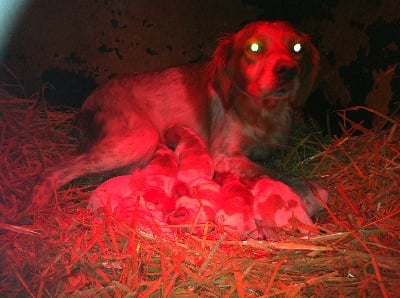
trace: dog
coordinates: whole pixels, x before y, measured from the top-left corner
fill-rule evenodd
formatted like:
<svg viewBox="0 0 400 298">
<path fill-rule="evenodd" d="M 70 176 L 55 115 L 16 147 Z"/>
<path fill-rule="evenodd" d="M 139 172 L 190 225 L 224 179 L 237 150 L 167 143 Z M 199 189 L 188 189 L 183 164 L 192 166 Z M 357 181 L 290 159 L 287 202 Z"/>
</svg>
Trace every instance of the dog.
<svg viewBox="0 0 400 298">
<path fill-rule="evenodd" d="M 220 39 L 210 61 L 170 68 L 163 71 L 115 77 L 99 87 L 87 98 L 82 107 L 78 122 L 83 131 L 80 154 L 59 163 L 43 172 L 32 192 L 32 203 L 37 208 L 43 208 L 47 206 L 56 189 L 76 178 L 92 173 L 106 172 L 118 168 L 141 167 L 147 164 L 156 150 L 158 144 L 163 142 L 162 133 L 170 126 L 181 125 L 191 128 L 205 140 L 213 161 L 215 171 L 230 172 L 243 176 L 255 176 L 265 171 L 257 162 L 266 158 L 271 152 L 286 142 L 291 124 L 292 109 L 303 104 L 311 91 L 318 71 L 319 55 L 308 36 L 284 22 L 257 21 L 248 24 L 234 34 L 227 35 Z"/>
</svg>

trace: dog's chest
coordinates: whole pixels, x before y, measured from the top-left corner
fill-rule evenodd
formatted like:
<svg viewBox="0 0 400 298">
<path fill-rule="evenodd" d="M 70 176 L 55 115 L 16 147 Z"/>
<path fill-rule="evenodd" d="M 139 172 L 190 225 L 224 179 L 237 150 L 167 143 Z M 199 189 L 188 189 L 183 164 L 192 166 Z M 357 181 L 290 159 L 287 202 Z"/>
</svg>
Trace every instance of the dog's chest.
<svg viewBox="0 0 400 298">
<path fill-rule="evenodd" d="M 281 145 L 286 143 L 289 134 L 291 123 L 291 109 L 284 103 L 282 106 L 275 110 L 270 111 L 265 109 L 260 110 L 257 116 L 251 121 L 246 120 L 244 121 L 239 118 L 236 120 L 238 128 L 242 135 L 242 141 L 241 146 L 246 155 L 266 155 L 278 148 Z"/>
<path fill-rule="evenodd" d="M 286 143 L 290 127 L 290 119 L 289 114 L 282 118 L 278 117 L 273 118 L 268 121 L 264 121 L 263 124 L 258 126 L 251 122 L 241 120 L 235 113 L 224 113 L 222 121 L 219 121 L 219 125 L 215 126 L 212 135 L 211 153 L 214 157 L 220 155 L 230 156 L 245 155 L 249 157 L 253 160 L 263 160 L 273 151 L 283 144 Z"/>
</svg>

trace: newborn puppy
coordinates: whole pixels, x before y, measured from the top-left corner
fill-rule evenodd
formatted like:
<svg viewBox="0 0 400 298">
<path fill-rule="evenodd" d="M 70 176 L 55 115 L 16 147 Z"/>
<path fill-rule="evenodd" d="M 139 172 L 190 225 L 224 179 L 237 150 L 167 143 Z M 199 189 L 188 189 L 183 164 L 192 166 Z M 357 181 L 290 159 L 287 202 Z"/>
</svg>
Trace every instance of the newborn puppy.
<svg viewBox="0 0 400 298">
<path fill-rule="evenodd" d="M 179 163 L 179 170 L 177 174 L 178 180 L 188 184 L 193 180 L 202 179 L 212 179 L 214 172 L 212 160 L 205 142 L 200 136 L 191 129 L 187 127 L 175 125 L 167 129 L 164 135 L 165 141 L 168 146 L 174 148 L 176 157 Z"/>
<path fill-rule="evenodd" d="M 189 195 L 180 197 L 176 202 L 176 209 L 168 215 L 167 220 L 168 223 L 174 225 L 180 225 L 203 224 L 207 222 L 214 222 L 216 213 L 220 209 L 221 203 L 221 188 L 219 184 L 209 179 L 199 179 L 192 181 L 188 188 L 190 191 Z M 188 233 L 189 229 L 194 234 L 199 235 L 203 234 L 203 228 L 196 228 L 192 229 L 188 227 L 185 227 L 180 230 Z"/>
<path fill-rule="evenodd" d="M 160 144 L 152 160 L 144 168 L 135 168 L 131 174 L 133 177 L 131 186 L 137 189 L 142 189 L 152 187 L 156 187 L 163 190 L 169 197 L 175 196 L 175 188 L 177 184 L 177 176 L 179 169 L 178 161 L 174 152 L 166 146 L 162 144 Z"/>
<path fill-rule="evenodd" d="M 219 174 L 217 178 L 218 182 L 222 184 L 222 198 L 219 210 L 216 213 L 216 223 L 220 225 L 230 226 L 235 228 L 241 239 L 245 239 L 249 237 L 257 239 L 260 238 L 254 217 L 253 210 L 254 197 L 249 188 L 245 184 L 241 182 L 239 177 L 235 175 L 227 173 Z"/>
<path fill-rule="evenodd" d="M 176 202 L 176 206 L 175 211 L 168 215 L 167 222 L 173 225 L 179 225 L 202 224 L 208 221 L 214 222 L 216 212 L 219 208 L 220 200 L 220 186 L 212 180 L 214 171 L 212 160 L 207 147 L 203 139 L 190 128 L 182 126 L 172 126 L 166 130 L 164 136 L 166 144 L 174 149 L 179 166 L 177 177 L 179 181 L 185 184 L 187 193 L 179 198 Z M 203 230 L 199 228 L 190 229 L 187 226 L 180 231 L 190 231 L 194 234 L 202 234 Z"/>
<path fill-rule="evenodd" d="M 310 231 L 302 225 L 312 227 L 313 223 L 301 198 L 287 185 L 282 182 L 274 180 L 266 176 L 264 177 L 257 178 L 255 183 L 251 190 L 254 196 L 253 211 L 254 217 L 259 228 L 264 234 L 268 238 L 271 232 L 274 228 L 278 228 L 291 230 L 295 228 L 299 230 L 303 233 L 307 233 Z"/>
<path fill-rule="evenodd" d="M 106 181 L 94 190 L 89 199 L 87 208 L 96 214 L 100 214 L 100 208 L 104 211 L 109 212 L 116 218 L 130 222 L 141 221 L 150 221 L 161 223 L 165 222 L 165 215 L 175 210 L 175 198 L 176 200 L 175 188 L 177 181 L 176 177 L 178 170 L 178 164 L 174 152 L 165 146 L 161 144 L 152 160 L 145 168 L 136 168 L 131 175 L 119 176 Z"/>
<path fill-rule="evenodd" d="M 87 208 L 95 214 L 100 221 L 106 217 L 111 216 L 116 219 L 127 222 L 145 232 L 152 233 L 160 228 L 160 224 L 165 223 L 165 215 L 164 206 L 169 199 L 161 189 L 149 189 L 139 190 L 132 187 L 132 175 L 126 175 L 124 176 L 118 176 L 106 181 L 93 191 L 89 199 Z"/>
</svg>

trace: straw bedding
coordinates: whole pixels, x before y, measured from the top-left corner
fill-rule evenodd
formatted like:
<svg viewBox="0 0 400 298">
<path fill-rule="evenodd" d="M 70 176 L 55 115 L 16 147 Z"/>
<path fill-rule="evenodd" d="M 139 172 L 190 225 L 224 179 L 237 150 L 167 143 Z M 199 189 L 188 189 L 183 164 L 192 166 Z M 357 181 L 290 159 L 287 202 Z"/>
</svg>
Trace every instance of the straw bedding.
<svg viewBox="0 0 400 298">
<path fill-rule="evenodd" d="M 145 233 L 128 224 L 108 216 L 100 223 L 86 208 L 89 193 L 106 177 L 97 175 L 80 179 L 55 192 L 55 201 L 43 212 L 23 211 L 30 205 L 26 198 L 42 168 L 75 153 L 77 141 L 72 121 L 77 111 L 72 109 L 49 106 L 35 98 L 18 98 L 2 92 L 0 96 L 0 217 L 0 250 L 0 296 L 7 297 L 263 297 L 393 297 L 397 295 L 400 283 L 400 184 L 400 135 L 399 120 L 386 117 L 387 127 L 378 131 L 367 131 L 356 125 L 345 128 L 344 137 L 324 141 L 318 131 L 307 129 L 301 124 L 294 132 L 291 144 L 284 153 L 273 158 L 276 167 L 295 176 L 313 178 L 329 189 L 330 195 L 327 210 L 319 215 L 316 222 L 321 232 L 308 239 L 283 231 L 275 241 L 239 240 L 223 227 L 215 227 L 212 239 L 185 234 L 178 234 L 172 238 L 165 237 L 157 226 L 152 227 L 153 234 Z M 212 230 L 211 224 L 202 226 L 205 232 Z"/>
</svg>

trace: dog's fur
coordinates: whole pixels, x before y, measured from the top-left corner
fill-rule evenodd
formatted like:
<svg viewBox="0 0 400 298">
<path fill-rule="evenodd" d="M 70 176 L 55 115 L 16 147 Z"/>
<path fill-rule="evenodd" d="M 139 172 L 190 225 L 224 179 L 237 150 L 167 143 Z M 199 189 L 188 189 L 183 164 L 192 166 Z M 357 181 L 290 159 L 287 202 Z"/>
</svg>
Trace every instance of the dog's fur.
<svg viewBox="0 0 400 298">
<path fill-rule="evenodd" d="M 318 67 L 318 53 L 305 34 L 299 32 L 286 23 L 280 22 L 259 22 L 249 23 L 236 33 L 222 38 L 209 62 L 170 68 L 159 72 L 122 76 L 112 79 L 101 86 L 88 97 L 81 110 L 80 121 L 84 133 L 81 147 L 82 153 L 45 171 L 33 191 L 33 203 L 40 208 L 46 206 L 55 189 L 78 177 L 91 173 L 102 172 L 131 165 L 136 166 L 143 166 L 151 159 L 165 129 L 173 125 L 184 125 L 194 130 L 207 142 L 216 171 L 231 172 L 241 175 L 251 176 L 259 174 L 262 170 L 253 160 L 261 160 L 272 150 L 286 141 L 291 123 L 291 110 L 293 106 L 301 106 L 311 91 Z M 293 47 L 297 42 L 303 46 L 299 52 L 294 51 Z M 259 46 L 252 48 L 252 44 Z"/>
</svg>

